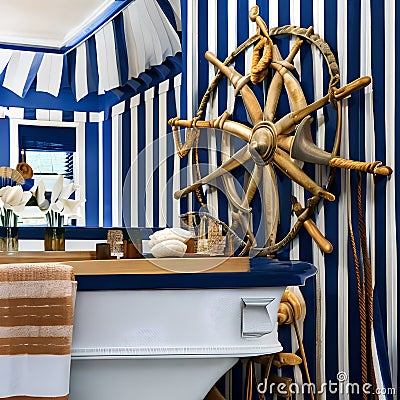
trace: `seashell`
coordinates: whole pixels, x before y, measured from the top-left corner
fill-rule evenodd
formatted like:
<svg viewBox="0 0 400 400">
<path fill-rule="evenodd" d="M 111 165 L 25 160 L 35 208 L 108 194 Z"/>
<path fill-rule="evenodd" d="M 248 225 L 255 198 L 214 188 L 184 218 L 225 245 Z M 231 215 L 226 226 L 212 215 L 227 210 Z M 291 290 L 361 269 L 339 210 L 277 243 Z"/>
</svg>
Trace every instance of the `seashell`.
<svg viewBox="0 0 400 400">
<path fill-rule="evenodd" d="M 24 184 L 25 180 L 21 174 L 16 170 L 10 167 L 4 166 L 2 167 L 0 167 L 0 177 L 13 180 L 14 181 L 18 184 Z"/>
<path fill-rule="evenodd" d="M 151 252 L 153 256 L 157 258 L 168 257 L 182 257 L 185 253 L 187 248 L 186 244 L 181 241 L 177 240 L 167 240 L 157 244 L 152 247 Z"/>
<path fill-rule="evenodd" d="M 25 162 L 21 162 L 17 164 L 16 169 L 21 175 L 24 179 L 28 179 L 32 178 L 33 174 L 33 171 L 30 165 Z"/>
</svg>

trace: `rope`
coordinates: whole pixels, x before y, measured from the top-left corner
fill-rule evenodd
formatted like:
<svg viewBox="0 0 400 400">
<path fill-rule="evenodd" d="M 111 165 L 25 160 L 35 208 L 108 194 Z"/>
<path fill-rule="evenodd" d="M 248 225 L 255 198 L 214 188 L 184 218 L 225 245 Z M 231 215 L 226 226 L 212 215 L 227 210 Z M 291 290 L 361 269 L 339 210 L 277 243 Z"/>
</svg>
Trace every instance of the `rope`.
<svg viewBox="0 0 400 400">
<path fill-rule="evenodd" d="M 383 164 L 379 161 L 371 162 L 364 162 L 358 161 L 348 160 L 338 157 L 334 157 L 329 161 L 329 165 L 332 167 L 337 167 L 347 169 L 352 169 L 368 173 L 375 173 L 376 168 Z"/>
<path fill-rule="evenodd" d="M 195 139 L 195 143 L 194 150 L 192 154 L 192 159 L 196 169 L 196 173 L 199 178 L 201 176 L 200 171 L 200 166 L 198 149 L 199 145 L 200 134 L 197 134 L 196 138 Z M 201 206 L 202 207 L 206 206 L 206 202 L 205 197 L 203 192 L 200 188 L 196 188 L 195 191 L 195 195 L 197 200 Z"/>
<path fill-rule="evenodd" d="M 331 82 L 338 83 L 338 81 L 336 77 L 340 75 L 339 67 L 336 60 L 335 56 L 329 46 L 319 35 L 314 33 L 310 34 L 309 28 L 303 28 L 295 26 L 287 25 L 282 27 L 270 28 L 269 34 L 271 37 L 279 35 L 295 35 L 300 37 L 311 43 L 317 47 L 320 51 L 324 57 L 326 61 L 328 66 L 328 70 L 331 78 Z"/>
<path fill-rule="evenodd" d="M 251 359 L 250 358 L 247 364 L 246 387 L 246 397 L 245 395 L 246 400 L 252 400 L 253 386 L 253 379 L 254 361 Z"/>
<path fill-rule="evenodd" d="M 309 219 L 314 211 L 320 199 L 317 195 L 308 200 L 307 204 L 303 212 L 299 215 L 297 220 L 287 235 L 279 242 L 273 245 L 261 248 L 252 248 L 251 251 L 252 256 L 258 256 L 256 257 L 267 256 L 273 254 L 291 242 L 298 233 L 303 225 L 305 221 Z"/>
<path fill-rule="evenodd" d="M 177 117 L 171 119 L 171 125 L 173 129 L 173 133 L 176 146 L 178 153 L 179 158 L 185 158 L 190 151 L 192 147 L 194 142 L 199 135 L 199 130 L 195 128 L 191 128 L 186 130 L 185 141 L 184 145 L 181 141 L 179 134 L 179 130 L 175 123 L 177 121 L 181 118 Z"/>
<path fill-rule="evenodd" d="M 211 95 L 214 91 L 223 77 L 224 76 L 222 72 L 218 71 L 213 80 L 207 89 L 200 103 L 196 116 L 200 118 L 204 111 Z M 244 42 L 233 51 L 230 56 L 227 57 L 224 62 L 224 65 L 228 65 L 233 62 L 234 59 L 243 51 L 260 39 L 260 36 L 257 34 L 251 37 Z"/>
<path fill-rule="evenodd" d="M 362 176 L 359 171 L 359 179 L 357 188 L 358 220 L 358 224 L 364 269 L 364 275 L 366 310 L 366 318 L 368 318 L 367 335 L 367 344 L 366 351 L 368 351 L 369 367 L 369 372 L 375 400 L 379 398 L 376 392 L 376 382 L 372 354 L 372 344 L 373 322 L 373 292 L 372 269 L 368 250 L 365 221 L 363 215 L 362 192 Z"/>
<path fill-rule="evenodd" d="M 240 238 L 232 228 L 231 228 L 224 222 L 213 216 L 207 212 L 203 211 L 190 211 L 186 213 L 179 216 L 184 224 L 189 225 L 192 216 L 193 217 L 206 218 L 213 222 L 218 224 L 222 226 L 223 230 L 228 234 L 238 243 L 239 247 L 246 247 L 247 243 Z"/>
<path fill-rule="evenodd" d="M 368 377 L 370 379 L 375 400 L 380 397 L 376 394 L 376 381 L 372 353 L 373 314 L 373 293 L 372 270 L 369 255 L 367 242 L 366 227 L 363 214 L 362 191 L 362 175 L 359 171 L 359 178 L 357 186 L 357 198 L 358 226 L 363 263 L 363 275 L 362 273 L 359 258 L 357 252 L 357 248 L 350 216 L 349 217 L 349 230 L 351 245 L 353 253 L 356 271 L 357 287 L 360 318 L 360 345 L 362 385 L 368 384 Z M 363 393 L 362 400 L 368 400 L 367 393 Z"/>
<path fill-rule="evenodd" d="M 251 83 L 256 84 L 262 82 L 267 74 L 269 66 L 272 60 L 272 40 L 268 37 L 262 37 L 258 43 L 254 47 L 252 57 L 252 63 L 250 71 L 251 77 Z M 262 49 L 263 52 L 262 57 L 260 54 Z"/>
<path fill-rule="evenodd" d="M 349 215 L 349 232 L 351 245 L 355 264 L 355 268 L 357 284 L 358 301 L 359 305 L 360 323 L 360 339 L 361 361 L 361 377 L 363 386 L 368 383 L 367 338 L 366 317 L 364 284 L 361 280 L 361 271 L 353 229 L 350 214 Z M 367 393 L 363 392 L 362 396 L 363 400 L 367 400 L 368 398 Z"/>
</svg>

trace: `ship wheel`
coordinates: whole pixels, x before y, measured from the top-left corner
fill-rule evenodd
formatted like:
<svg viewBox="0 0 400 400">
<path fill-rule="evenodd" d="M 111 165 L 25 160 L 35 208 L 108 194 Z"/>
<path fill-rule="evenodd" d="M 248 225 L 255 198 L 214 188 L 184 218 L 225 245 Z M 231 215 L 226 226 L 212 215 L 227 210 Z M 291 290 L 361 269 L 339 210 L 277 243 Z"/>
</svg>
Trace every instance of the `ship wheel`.
<svg viewBox="0 0 400 400">
<path fill-rule="evenodd" d="M 201 128 L 212 128 L 222 130 L 224 135 L 232 135 L 244 140 L 244 146 L 232 155 L 222 139 L 222 163 L 210 174 L 201 177 L 200 168 L 196 168 L 198 180 L 173 195 L 178 199 L 194 191 L 201 206 L 206 206 L 202 185 L 211 184 L 220 176 L 224 185 L 224 192 L 233 210 L 231 228 L 235 231 L 239 224 L 245 233 L 245 243 L 241 256 L 252 250 L 254 254 L 266 256 L 275 253 L 293 239 L 303 225 L 324 252 L 332 251 L 332 246 L 321 234 L 311 218 L 320 199 L 334 201 L 335 197 L 329 190 L 336 167 L 358 170 L 375 174 L 390 175 L 393 170 L 379 162 L 359 162 L 338 157 L 342 119 L 341 114 L 341 101 L 355 91 L 366 87 L 372 80 L 368 77 L 363 77 L 339 88 L 340 75 L 337 62 L 327 43 L 314 33 L 312 28 L 305 29 L 293 26 L 285 26 L 269 30 L 258 13 L 258 6 L 250 9 L 250 19 L 257 24 L 257 33 L 241 45 L 222 63 L 212 52 L 206 52 L 205 58 L 219 70 L 203 97 L 198 111 L 194 120 L 182 120 L 177 117 L 168 121 L 173 127 L 179 157 L 185 157 L 192 151 L 194 165 L 198 166 L 198 145 Z M 263 192 L 269 194 L 269 201 L 279 202 L 275 170 L 276 167 L 288 177 L 312 194 L 304 208 L 292 197 L 293 210 L 299 219 L 283 239 L 275 243 L 279 214 L 279 205 L 272 214 L 266 209 L 264 215 L 269 232 L 264 246 L 257 247 L 251 221 L 251 205 L 255 194 L 261 184 L 267 185 Z M 296 77 L 293 62 L 295 56 L 304 42 L 317 47 L 324 57 L 330 76 L 328 94 L 308 105 L 300 83 Z M 250 126 L 230 119 L 232 114 L 227 110 L 214 120 L 200 120 L 211 96 L 224 75 L 235 88 L 235 96 L 241 96 L 249 118 Z M 311 133 L 311 114 L 329 103 L 337 112 L 335 141 L 331 151 L 322 150 L 314 144 Z M 299 161 L 331 166 L 331 171 L 324 188 L 319 185 L 300 168 Z M 231 65 L 237 55 L 254 45 L 251 72 L 243 76 Z M 242 195 L 238 195 L 231 172 L 249 162 L 254 164 L 245 181 Z M 273 39 L 289 34 L 295 39 L 288 56 L 284 59 Z M 250 85 L 262 82 L 267 83 L 267 93 L 265 105 L 261 106 Z M 284 87 L 289 100 L 290 112 L 282 117 L 277 117 L 277 106 Z M 178 127 L 187 127 L 185 142 L 181 143 Z M 267 80 L 268 69 L 272 71 L 272 78 Z"/>
</svg>

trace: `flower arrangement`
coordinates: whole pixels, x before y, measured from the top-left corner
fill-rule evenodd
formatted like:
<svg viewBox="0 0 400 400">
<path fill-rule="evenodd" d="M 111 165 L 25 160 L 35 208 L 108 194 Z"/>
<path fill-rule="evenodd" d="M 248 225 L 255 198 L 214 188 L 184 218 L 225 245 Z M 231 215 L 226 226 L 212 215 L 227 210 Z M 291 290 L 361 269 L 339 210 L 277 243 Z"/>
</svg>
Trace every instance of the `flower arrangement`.
<svg viewBox="0 0 400 400">
<path fill-rule="evenodd" d="M 32 193 L 28 191 L 23 191 L 22 186 L 7 186 L 0 188 L 0 218 L 2 226 L 7 227 L 17 226 L 18 214 L 23 210 L 25 206 L 32 196 Z"/>
<path fill-rule="evenodd" d="M 61 227 L 70 218 L 81 218 L 81 206 L 85 203 L 85 199 L 76 200 L 68 198 L 81 186 L 72 183 L 64 186 L 64 176 L 59 175 L 54 185 L 51 195 L 50 202 L 45 198 L 45 187 L 43 181 L 39 181 L 37 187 L 35 196 L 40 209 L 45 212 L 48 226 L 53 227 Z"/>
</svg>

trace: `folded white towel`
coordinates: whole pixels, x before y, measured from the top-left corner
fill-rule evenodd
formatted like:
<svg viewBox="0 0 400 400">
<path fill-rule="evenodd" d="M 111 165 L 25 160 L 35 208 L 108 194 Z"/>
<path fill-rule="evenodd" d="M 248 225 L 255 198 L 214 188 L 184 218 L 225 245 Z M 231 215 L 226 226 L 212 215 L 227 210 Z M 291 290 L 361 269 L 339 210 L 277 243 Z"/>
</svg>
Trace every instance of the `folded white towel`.
<svg viewBox="0 0 400 400">
<path fill-rule="evenodd" d="M 153 234 L 149 236 L 149 240 L 148 244 L 151 251 L 154 257 L 182 257 L 186 251 L 187 247 L 186 242 L 193 237 L 192 233 L 188 231 L 181 228 L 165 228 L 165 229 L 158 231 Z"/>
<path fill-rule="evenodd" d="M 174 240 L 166 240 L 158 243 L 154 245 L 151 249 L 152 255 L 157 258 L 166 257 L 183 257 L 187 249 L 187 245 L 181 241 L 173 239 Z"/>
<path fill-rule="evenodd" d="M 165 229 L 158 231 L 148 237 L 154 243 L 158 243 L 167 240 L 179 240 L 182 242 L 186 242 L 193 237 L 192 233 L 188 231 L 181 228 L 165 228 Z"/>
</svg>

